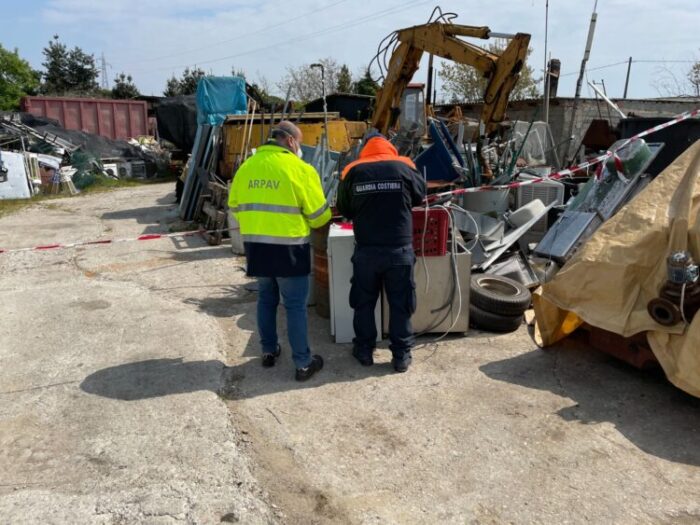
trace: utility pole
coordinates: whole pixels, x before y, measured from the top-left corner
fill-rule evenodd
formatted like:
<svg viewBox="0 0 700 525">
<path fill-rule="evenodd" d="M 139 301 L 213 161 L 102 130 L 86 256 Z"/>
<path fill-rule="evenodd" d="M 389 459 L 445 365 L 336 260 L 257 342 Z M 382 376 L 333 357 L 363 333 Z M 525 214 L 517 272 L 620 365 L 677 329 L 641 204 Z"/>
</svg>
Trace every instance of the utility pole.
<svg viewBox="0 0 700 525">
<path fill-rule="evenodd" d="M 624 90 L 623 99 L 627 99 L 628 88 L 630 76 L 632 61 L 632 57 L 629 57 L 628 65 Z"/>
<path fill-rule="evenodd" d="M 550 86 L 548 49 L 548 22 L 549 0 L 547 0 L 545 8 L 545 29 L 544 52 L 544 88 L 543 92 L 544 98 L 544 120 L 547 125 L 549 121 L 549 104 Z"/>
<path fill-rule="evenodd" d="M 589 58 L 595 31 L 595 29 L 597 18 L 597 0 L 595 0 L 593 12 L 591 17 L 586 45 L 583 58 L 581 64 L 579 76 L 577 80 L 576 90 L 572 110 L 566 148 L 562 157 L 566 163 L 567 162 L 571 143 L 574 137 L 573 134 L 578 104 L 581 95 L 581 91 L 587 63 Z"/>
</svg>

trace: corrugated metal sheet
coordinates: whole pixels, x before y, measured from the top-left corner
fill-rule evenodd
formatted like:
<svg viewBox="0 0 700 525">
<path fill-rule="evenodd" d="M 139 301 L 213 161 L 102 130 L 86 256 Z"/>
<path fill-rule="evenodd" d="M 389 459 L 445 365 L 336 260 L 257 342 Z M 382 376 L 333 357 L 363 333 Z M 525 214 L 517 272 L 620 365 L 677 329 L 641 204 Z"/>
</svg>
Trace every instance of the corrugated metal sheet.
<svg viewBox="0 0 700 525">
<path fill-rule="evenodd" d="M 23 111 L 39 117 L 44 117 L 57 120 L 66 129 L 82 131 L 112 139 L 126 140 L 135 137 L 148 134 L 147 104 L 143 101 L 55 97 L 23 97 L 21 107 Z"/>
</svg>

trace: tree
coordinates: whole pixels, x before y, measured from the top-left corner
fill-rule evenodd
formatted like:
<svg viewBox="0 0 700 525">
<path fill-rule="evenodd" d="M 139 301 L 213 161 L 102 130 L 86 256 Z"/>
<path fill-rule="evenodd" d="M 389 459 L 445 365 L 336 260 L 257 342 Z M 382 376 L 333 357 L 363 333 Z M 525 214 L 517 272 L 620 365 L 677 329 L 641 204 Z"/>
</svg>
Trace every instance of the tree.
<svg viewBox="0 0 700 525">
<path fill-rule="evenodd" d="M 321 73 L 320 68 L 312 68 L 310 64 L 306 64 L 296 68 L 288 67 L 285 77 L 278 84 L 278 89 L 284 93 L 290 92 L 293 99 L 304 103 L 322 97 L 323 85 L 321 81 Z M 317 61 L 323 66 L 327 93 L 332 93 L 337 90 L 340 68 L 334 59 L 328 57 Z"/>
<path fill-rule="evenodd" d="M 140 92 L 134 83 L 132 77 L 122 72 L 115 78 L 113 87 L 111 93 L 112 98 L 117 99 L 132 99 L 140 96 Z"/>
<path fill-rule="evenodd" d="M 374 80 L 372 76 L 369 68 L 366 68 L 364 74 L 358 81 L 354 83 L 353 92 L 357 94 L 363 95 L 376 96 L 377 91 L 380 87 L 378 83 Z"/>
<path fill-rule="evenodd" d="M 60 42 L 58 35 L 54 35 L 53 40 L 49 41 L 48 47 L 43 49 L 43 53 L 45 60 L 42 65 L 45 69 L 43 76 L 43 83 L 41 87 L 42 92 L 48 94 L 57 94 L 65 92 L 67 88 L 67 74 L 68 50 L 65 44 Z"/>
<path fill-rule="evenodd" d="M 170 79 L 167 80 L 166 84 L 166 88 L 162 94 L 166 97 L 174 97 L 180 94 L 179 90 L 180 86 L 179 80 L 173 75 Z"/>
<path fill-rule="evenodd" d="M 59 35 L 55 35 L 43 52 L 46 61 L 42 64 L 46 70 L 43 74 L 44 81 L 41 87 L 42 93 L 62 95 L 66 93 L 79 94 L 93 94 L 98 88 L 97 80 L 99 72 L 95 64 L 94 56 L 86 53 L 77 46 L 70 50 L 59 39 Z"/>
<path fill-rule="evenodd" d="M 181 78 L 179 79 L 173 75 L 167 82 L 165 91 L 162 93 L 167 97 L 171 97 L 181 95 L 190 95 L 196 93 L 198 81 L 206 75 L 205 71 L 199 68 L 190 69 L 188 66 L 183 72 Z"/>
<path fill-rule="evenodd" d="M 651 84 L 660 96 L 665 97 L 678 97 L 691 96 L 700 97 L 700 60 L 696 59 L 687 71 L 680 71 L 678 67 L 665 65 L 658 66 L 654 69 Z"/>
<path fill-rule="evenodd" d="M 236 69 L 233 65 L 231 71 L 232 76 L 237 77 L 241 77 L 246 80 L 247 76 L 244 70 L 240 69 Z"/>
<path fill-rule="evenodd" d="M 95 64 L 94 56 L 84 53 L 79 47 L 74 47 L 68 54 L 68 62 L 67 66 L 68 76 L 69 91 L 80 93 L 90 93 L 99 88 L 97 80 L 99 72 Z"/>
<path fill-rule="evenodd" d="M 336 91 L 340 93 L 352 93 L 353 89 L 353 85 L 352 76 L 349 69 L 347 65 L 343 64 L 340 69 L 338 75 L 337 82 Z"/>
<path fill-rule="evenodd" d="M 694 95 L 697 97 L 700 97 L 700 61 L 696 61 L 691 67 L 687 75 L 689 81 L 694 91 Z"/>
<path fill-rule="evenodd" d="M 18 50 L 11 51 L 4 49 L 0 44 L 0 110 L 13 110 L 18 108 L 21 97 L 34 93 L 39 83 L 40 74 L 32 69 L 27 61 L 19 57 Z"/>
<path fill-rule="evenodd" d="M 469 65 L 456 63 L 443 62 L 439 74 L 444 83 L 443 91 L 452 102 L 481 102 L 487 85 L 487 80 L 480 71 Z M 519 100 L 540 97 L 533 69 L 526 63 L 520 72 L 520 76 L 509 98 L 513 100 Z M 488 46 L 488 52 L 500 55 L 506 47 L 503 42 L 495 41 Z M 527 57 L 531 54 L 533 48 L 528 48 Z"/>
</svg>

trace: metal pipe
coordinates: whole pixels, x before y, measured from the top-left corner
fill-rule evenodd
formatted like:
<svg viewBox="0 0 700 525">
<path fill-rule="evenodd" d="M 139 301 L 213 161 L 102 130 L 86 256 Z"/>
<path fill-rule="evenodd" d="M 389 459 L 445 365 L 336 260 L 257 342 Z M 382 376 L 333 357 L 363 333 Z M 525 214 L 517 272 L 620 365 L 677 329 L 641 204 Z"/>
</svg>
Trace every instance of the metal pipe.
<svg viewBox="0 0 700 525">
<path fill-rule="evenodd" d="M 494 38 L 511 39 L 515 38 L 516 34 L 504 33 L 490 31 L 488 34 L 488 38 Z"/>
<path fill-rule="evenodd" d="M 621 118 L 627 118 L 627 115 L 611 100 L 607 97 L 605 93 L 600 90 L 597 86 L 589 81 L 588 84 L 597 94 L 601 96 L 606 103 L 615 111 L 619 114 Z"/>
<path fill-rule="evenodd" d="M 323 174 L 325 170 L 326 160 L 326 154 L 328 147 L 328 114 L 325 79 L 325 68 L 323 64 L 319 63 L 315 63 L 310 66 L 312 68 L 320 68 L 321 72 L 323 106 L 324 118 L 324 131 L 321 145 L 322 151 L 321 166 L 321 174 Z"/>
</svg>

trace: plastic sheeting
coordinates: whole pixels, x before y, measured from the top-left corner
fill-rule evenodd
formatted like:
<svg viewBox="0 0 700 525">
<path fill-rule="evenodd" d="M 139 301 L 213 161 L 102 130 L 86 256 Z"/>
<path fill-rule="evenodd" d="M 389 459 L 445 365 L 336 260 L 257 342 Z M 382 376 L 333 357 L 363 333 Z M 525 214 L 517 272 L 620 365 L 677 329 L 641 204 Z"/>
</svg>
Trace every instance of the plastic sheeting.
<svg viewBox="0 0 700 525">
<path fill-rule="evenodd" d="M 207 124 L 214 126 L 222 124 L 228 114 L 245 114 L 247 110 L 247 101 L 245 81 L 242 77 L 203 77 L 198 83 L 196 95 L 197 113 L 197 121 L 198 125 Z"/>
<path fill-rule="evenodd" d="M 539 345 L 548 346 L 567 336 L 584 322 L 626 337 L 646 331 L 649 344 L 671 382 L 692 395 L 700 397 L 700 315 L 696 315 L 688 328 L 681 323 L 672 327 L 665 327 L 656 323 L 647 313 L 647 303 L 657 296 L 666 278 L 666 258 L 672 251 L 689 250 L 696 261 L 700 259 L 700 140 L 673 162 L 638 196 L 598 230 L 585 245 L 564 267 L 551 282 L 546 284 L 533 296 L 537 322 L 536 337 Z"/>
<path fill-rule="evenodd" d="M 194 144 L 197 127 L 197 113 L 195 95 L 186 95 L 182 96 L 172 97 L 161 100 L 155 108 L 159 136 L 175 145 L 179 149 L 186 152 L 190 152 Z"/>
</svg>

